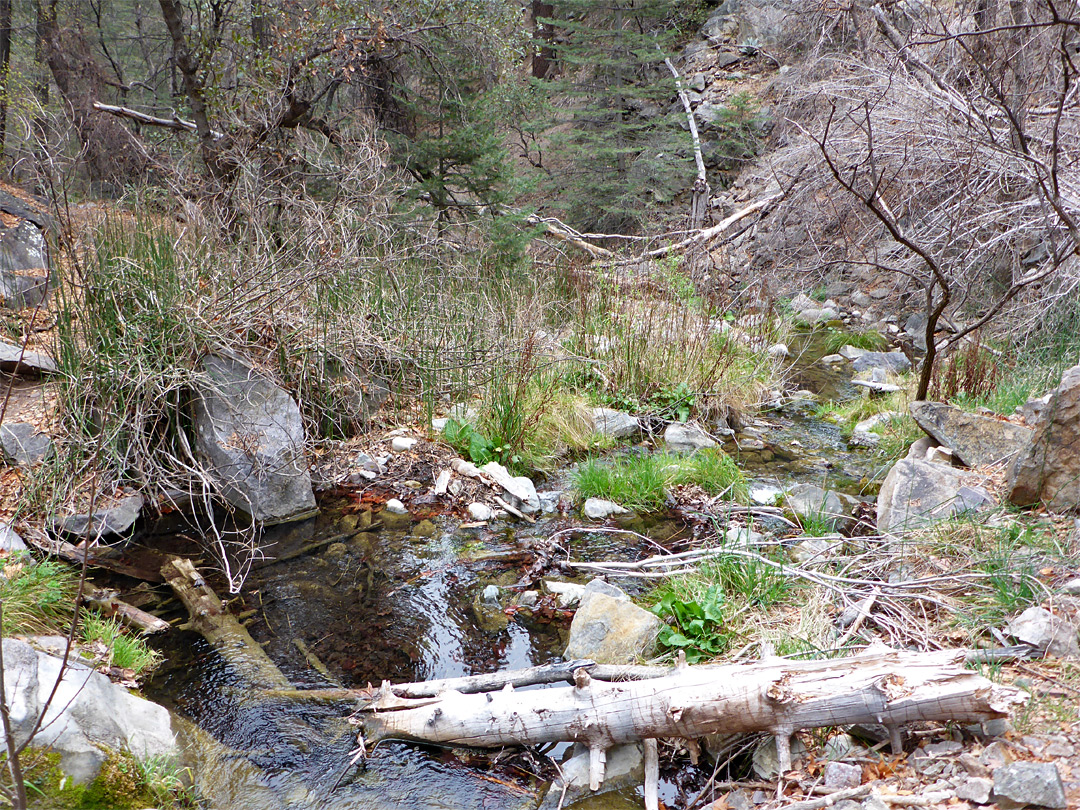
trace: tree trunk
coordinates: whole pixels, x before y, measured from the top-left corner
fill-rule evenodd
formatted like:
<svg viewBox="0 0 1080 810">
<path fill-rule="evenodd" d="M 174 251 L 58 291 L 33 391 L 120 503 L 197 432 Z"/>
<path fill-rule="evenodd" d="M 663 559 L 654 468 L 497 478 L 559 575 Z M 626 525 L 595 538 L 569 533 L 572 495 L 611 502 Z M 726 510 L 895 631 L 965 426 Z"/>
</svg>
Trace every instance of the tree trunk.
<svg viewBox="0 0 1080 810">
<path fill-rule="evenodd" d="M 11 39 L 12 12 L 11 0 L 0 0 L 0 160 L 2 160 L 5 150 L 7 124 Z"/>
<path fill-rule="evenodd" d="M 575 672 L 575 686 L 523 692 L 511 688 L 471 696 L 452 691 L 435 698 L 399 698 L 387 683 L 367 708 L 363 726 L 370 741 L 388 738 L 456 745 L 495 747 L 576 740 L 590 747 L 602 780 L 603 752 L 611 746 L 662 737 L 697 738 L 716 733 L 770 732 L 776 734 L 782 769 L 790 768 L 789 735 L 800 729 L 876 722 L 896 731 L 900 725 L 918 721 L 982 722 L 1007 716 L 1010 708 L 1025 702 L 1021 691 L 994 684 L 962 666 L 963 654 L 951 651 L 924 653 L 887 651 L 866 653 L 847 659 L 802 662 L 772 661 L 749 665 L 682 667 L 668 677 L 625 683 L 607 683 L 592 679 L 583 668 Z"/>
</svg>

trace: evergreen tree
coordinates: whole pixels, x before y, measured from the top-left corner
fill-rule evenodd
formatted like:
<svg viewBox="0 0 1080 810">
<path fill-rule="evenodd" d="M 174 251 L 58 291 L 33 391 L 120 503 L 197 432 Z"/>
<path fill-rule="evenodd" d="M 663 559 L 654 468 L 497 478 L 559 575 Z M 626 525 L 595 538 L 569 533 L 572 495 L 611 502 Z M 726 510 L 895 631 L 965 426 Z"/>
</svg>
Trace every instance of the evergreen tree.
<svg viewBox="0 0 1080 810">
<path fill-rule="evenodd" d="M 677 4 L 671 0 L 557 0 L 552 18 L 542 21 L 550 26 L 559 77 L 547 85 L 550 96 L 567 99 L 570 109 L 557 110 L 550 121 L 556 125 L 551 146 L 555 159 L 547 164 L 552 177 L 548 190 L 552 205 L 561 208 L 566 219 L 577 228 L 618 233 L 639 230 L 652 205 L 669 202 L 677 192 L 692 185 L 694 173 L 689 136 L 682 131 L 674 80 L 662 62 L 674 44 Z"/>
</svg>

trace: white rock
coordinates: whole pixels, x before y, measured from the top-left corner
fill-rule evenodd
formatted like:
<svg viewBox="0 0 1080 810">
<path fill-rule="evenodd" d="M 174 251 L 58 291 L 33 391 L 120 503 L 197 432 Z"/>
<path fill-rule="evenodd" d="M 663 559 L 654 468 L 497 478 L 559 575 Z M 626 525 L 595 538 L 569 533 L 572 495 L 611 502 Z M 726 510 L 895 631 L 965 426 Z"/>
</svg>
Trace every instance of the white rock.
<svg viewBox="0 0 1080 810">
<path fill-rule="evenodd" d="M 1007 632 L 1022 642 L 1029 644 L 1052 655 L 1060 657 L 1073 657 L 1080 656 L 1080 644 L 1077 639 L 1077 628 L 1069 622 L 1040 607 L 1031 607 L 1009 622 L 1006 628 Z"/>
<path fill-rule="evenodd" d="M 1061 589 L 1063 593 L 1071 595 L 1080 595 L 1080 578 L 1075 578 L 1065 583 Z"/>
<path fill-rule="evenodd" d="M 840 354 L 830 354 L 821 358 L 819 362 L 825 365 L 836 365 L 843 364 L 847 362 L 846 358 Z"/>
<path fill-rule="evenodd" d="M 540 510 L 541 506 L 533 481 L 525 476 L 511 476 L 507 469 L 496 462 L 490 462 L 479 469 L 508 493 L 518 500 L 521 504 L 512 504 L 526 514 L 532 513 Z"/>
<path fill-rule="evenodd" d="M 392 439 L 391 446 L 392 451 L 396 453 L 405 452 L 412 450 L 418 442 L 417 438 L 399 436 Z"/>
<path fill-rule="evenodd" d="M 783 343 L 776 343 L 768 348 L 767 353 L 769 357 L 776 359 L 781 359 L 791 357 L 791 352 L 788 346 Z"/>
<path fill-rule="evenodd" d="M 433 430 L 440 433 L 443 431 L 450 420 L 448 417 L 432 418 L 431 425 Z"/>
<path fill-rule="evenodd" d="M 404 504 L 398 499 L 394 498 L 387 501 L 385 505 L 385 510 L 392 514 L 403 515 L 408 514 L 408 511 Z"/>
<path fill-rule="evenodd" d="M 843 357 L 849 360 L 854 360 L 867 353 L 867 350 L 850 345 L 845 345 L 840 349 L 839 354 Z"/>
<path fill-rule="evenodd" d="M 0 522 L 0 551 L 7 552 L 18 552 L 27 550 L 27 546 L 18 533 L 7 523 Z"/>
<path fill-rule="evenodd" d="M 757 505 L 774 505 L 779 497 L 783 494 L 783 490 L 779 487 L 766 484 L 754 484 L 749 487 L 749 495 L 751 502 Z"/>
<path fill-rule="evenodd" d="M 544 584 L 548 591 L 556 595 L 559 607 L 564 608 L 569 608 L 577 605 L 580 601 L 585 592 L 585 586 L 576 583 L 564 582 L 553 580 L 545 580 Z"/>
<path fill-rule="evenodd" d="M 494 510 L 488 505 L 478 502 L 468 504 L 467 510 L 470 517 L 473 521 L 482 522 L 490 521 L 494 518 L 495 514 Z"/>
<path fill-rule="evenodd" d="M 761 533 L 745 527 L 731 527 L 725 533 L 725 541 L 730 545 L 744 548 L 761 544 L 765 539 L 765 535 Z"/>
<path fill-rule="evenodd" d="M 583 514 L 588 518 L 595 520 L 603 520 L 614 515 L 618 515 L 631 514 L 629 510 L 613 502 L 596 498 L 588 498 L 583 507 Z"/>
</svg>

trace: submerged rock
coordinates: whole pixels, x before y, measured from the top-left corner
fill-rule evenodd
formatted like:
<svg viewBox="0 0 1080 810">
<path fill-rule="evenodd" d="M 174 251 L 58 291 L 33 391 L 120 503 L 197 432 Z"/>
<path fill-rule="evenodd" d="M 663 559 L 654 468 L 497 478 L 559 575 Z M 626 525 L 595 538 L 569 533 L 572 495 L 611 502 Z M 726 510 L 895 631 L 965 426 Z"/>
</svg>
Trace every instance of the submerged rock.
<svg viewBox="0 0 1080 810">
<path fill-rule="evenodd" d="M 126 751 L 139 758 L 158 756 L 175 757 L 178 752 L 169 714 L 165 708 L 134 695 L 77 659 L 71 659 L 32 743 L 37 746 L 48 747 L 60 754 L 62 770 L 77 782 L 88 782 L 94 778 L 111 751 Z M 24 742 L 32 730 L 61 673 L 61 659 L 36 649 L 24 641 L 5 637 L 3 644 L 5 690 L 10 707 L 13 734 L 18 743 Z"/>
<path fill-rule="evenodd" d="M 209 354 L 200 364 L 205 377 L 200 383 L 195 406 L 196 449 L 208 465 L 223 498 L 264 525 L 303 519 L 317 512 L 304 447 L 305 434 L 298 404 L 284 391 L 240 359 Z"/>
<path fill-rule="evenodd" d="M 979 467 L 1011 461 L 1031 439 L 1034 430 L 1027 427 L 965 411 L 954 406 L 935 402 L 913 402 L 910 406 L 910 412 L 918 425 L 941 444 L 951 448 L 956 459 L 962 464 L 969 467 Z"/>
<path fill-rule="evenodd" d="M 1010 468 L 1007 481 L 1010 502 L 1019 506 L 1027 506 L 1042 501 L 1053 511 L 1072 511 L 1080 509 L 1080 366 L 1074 366 L 1064 372 L 1060 383 L 1034 424 L 1035 431 Z"/>
</svg>

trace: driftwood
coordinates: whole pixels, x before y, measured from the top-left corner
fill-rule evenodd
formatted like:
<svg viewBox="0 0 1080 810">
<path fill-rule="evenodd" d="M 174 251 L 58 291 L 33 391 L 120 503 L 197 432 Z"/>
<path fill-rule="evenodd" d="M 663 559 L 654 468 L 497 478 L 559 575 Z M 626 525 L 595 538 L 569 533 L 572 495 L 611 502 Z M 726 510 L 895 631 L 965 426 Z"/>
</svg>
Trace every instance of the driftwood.
<svg viewBox="0 0 1080 810">
<path fill-rule="evenodd" d="M 251 687 L 258 690 L 289 689 L 290 683 L 238 619 L 226 610 L 221 600 L 205 582 L 190 560 L 174 556 L 162 569 L 162 575 L 189 612 L 192 628 L 201 634 Z"/>
<path fill-rule="evenodd" d="M 81 601 L 106 616 L 116 618 L 128 626 L 134 627 L 148 634 L 162 632 L 170 628 L 169 623 L 119 599 L 115 591 L 96 588 L 81 595 Z"/>
<path fill-rule="evenodd" d="M 433 698 L 402 698 L 387 684 L 365 709 L 361 723 L 368 740 L 399 739 L 455 745 L 494 747 L 573 741 L 585 744 L 591 753 L 590 782 L 595 790 L 603 780 L 605 750 L 615 745 L 665 737 L 694 739 L 715 733 L 769 732 L 775 735 L 781 770 L 791 769 L 790 736 L 799 729 L 866 723 L 886 725 L 897 744 L 901 725 L 917 721 L 983 722 L 1008 715 L 1010 708 L 1026 700 L 1019 690 L 997 685 L 962 666 L 963 654 L 950 651 L 923 653 L 887 651 L 865 653 L 851 658 L 803 662 L 778 660 L 749 665 L 681 667 L 669 676 L 644 681 L 609 683 L 593 679 L 583 667 L 575 671 L 575 686 L 528 691 L 504 690 L 473 695 L 452 691 Z"/>
</svg>

